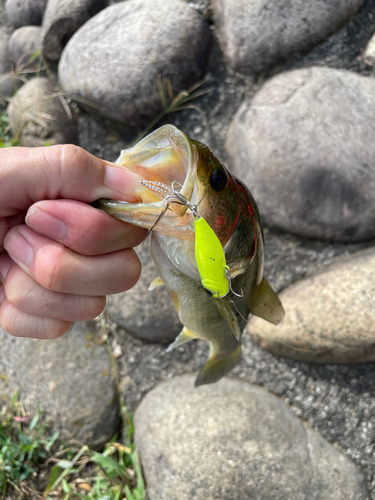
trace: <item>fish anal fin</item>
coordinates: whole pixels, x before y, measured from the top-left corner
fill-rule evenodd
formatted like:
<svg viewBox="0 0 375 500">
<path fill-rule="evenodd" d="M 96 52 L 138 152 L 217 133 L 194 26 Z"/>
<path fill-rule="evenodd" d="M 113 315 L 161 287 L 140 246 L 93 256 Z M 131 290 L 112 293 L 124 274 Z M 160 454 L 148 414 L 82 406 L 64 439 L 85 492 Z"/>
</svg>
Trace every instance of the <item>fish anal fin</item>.
<svg viewBox="0 0 375 500">
<path fill-rule="evenodd" d="M 239 343 L 237 347 L 230 353 L 226 355 L 212 354 L 207 362 L 201 370 L 195 382 L 196 387 L 202 385 L 214 383 L 221 379 L 225 375 L 231 371 L 238 363 L 241 357 L 241 344 Z"/>
<path fill-rule="evenodd" d="M 169 290 L 175 307 L 178 314 L 182 313 L 181 312 L 181 308 L 179 300 L 177 293 L 172 290 Z"/>
<path fill-rule="evenodd" d="M 164 285 L 164 284 L 160 277 L 158 277 L 154 279 L 149 286 L 148 290 L 151 291 L 160 286 Z"/>
<path fill-rule="evenodd" d="M 216 306 L 224 318 L 231 329 L 236 339 L 239 340 L 240 336 L 240 330 L 236 314 L 231 304 L 227 300 L 218 298 L 212 298 Z"/>
<path fill-rule="evenodd" d="M 171 351 L 177 347 L 182 345 L 185 343 L 197 338 L 192 332 L 185 327 L 183 327 L 183 328 L 179 335 L 178 335 L 173 343 L 169 345 L 166 352 L 170 352 Z"/>
<path fill-rule="evenodd" d="M 278 297 L 264 277 L 260 284 L 255 287 L 249 298 L 248 304 L 251 314 L 262 318 L 277 326 L 283 319 L 285 315 L 284 309 Z"/>
</svg>

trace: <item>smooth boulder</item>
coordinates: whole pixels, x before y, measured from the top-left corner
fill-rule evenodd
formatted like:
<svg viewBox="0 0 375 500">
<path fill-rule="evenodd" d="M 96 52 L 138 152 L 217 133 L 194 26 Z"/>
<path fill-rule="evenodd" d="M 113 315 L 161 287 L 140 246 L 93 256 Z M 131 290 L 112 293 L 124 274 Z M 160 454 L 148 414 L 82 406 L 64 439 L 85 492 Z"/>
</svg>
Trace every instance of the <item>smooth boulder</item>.
<svg viewBox="0 0 375 500">
<path fill-rule="evenodd" d="M 9 21 L 16 28 L 23 26 L 35 25 L 40 26 L 42 22 L 43 17 L 46 6 L 48 0 L 6 0 L 5 8 Z"/>
<path fill-rule="evenodd" d="M 0 29 L 0 111 L 5 108 L 6 108 L 8 99 L 13 95 L 17 88 L 17 82 L 14 78 L 12 74 L 12 63 L 9 48 L 9 40 L 11 35 L 11 31 L 6 27 L 1 26 Z"/>
<path fill-rule="evenodd" d="M 273 500 L 365 500 L 367 496 L 362 475 L 346 457 L 297 418 L 280 399 L 261 388 L 242 381 L 225 379 L 213 385 L 194 388 L 194 377 L 183 376 L 161 384 L 146 395 L 135 413 L 135 442 L 140 458 L 150 500 L 179 500 L 183 499 L 206 500 Z"/>
<path fill-rule="evenodd" d="M 8 108 L 9 123 L 14 136 L 19 138 L 21 145 L 28 147 L 40 146 L 70 143 L 77 143 L 78 139 L 77 124 L 76 120 L 73 114 L 69 112 L 69 108 L 67 102 L 64 106 L 61 100 L 63 98 L 60 92 L 55 90 L 54 86 L 47 77 L 37 77 L 27 82 L 12 99 Z"/>
<path fill-rule="evenodd" d="M 281 292 L 279 296 L 286 312 L 285 318 L 280 325 L 275 326 L 259 318 L 252 317 L 248 325 L 248 329 L 257 343 L 271 352 L 301 360 L 322 363 L 359 363 L 375 361 L 375 310 L 374 306 L 375 286 L 375 250 L 371 248 L 340 259 L 319 273 L 294 283 Z"/>
<path fill-rule="evenodd" d="M 38 340 L 27 338 L 14 338 L 0 328 L 0 334 L 2 354 L 0 362 L 0 402 L 8 405 L 15 391 L 19 391 L 19 398 L 29 413 L 35 413 L 35 405 L 38 401 L 41 411 L 46 411 L 52 422 L 51 426 L 54 431 L 58 430 L 60 434 L 59 438 L 66 441 L 73 438 L 95 449 L 108 442 L 116 431 L 119 423 L 119 416 L 116 392 L 111 373 L 110 359 L 105 346 L 100 341 L 101 331 L 94 322 L 77 323 L 65 336 L 51 340 Z"/>
<path fill-rule="evenodd" d="M 317 2 L 311 2 L 303 0 L 273 0 L 269 1 L 259 0 L 213 0 L 213 10 L 221 46 L 228 62 L 236 70 L 247 74 L 268 70 L 299 53 L 303 53 L 325 40 L 333 33 L 337 31 L 347 23 L 361 7 L 363 0 L 321 0 Z"/>
<path fill-rule="evenodd" d="M 103 9 L 108 6 L 109 0 L 49 0 L 47 6 L 43 20 L 43 24 L 42 28 L 43 32 L 43 55 L 46 59 L 57 62 L 60 58 L 61 54 L 67 43 L 74 33 L 87 21 Z"/>
<path fill-rule="evenodd" d="M 9 41 L 9 46 L 10 56 L 15 66 L 28 69 L 37 67 L 40 62 L 41 46 L 41 35 L 42 31 L 40 26 L 24 26 L 14 31 Z"/>
<path fill-rule="evenodd" d="M 375 125 L 373 110 L 375 106 L 375 80 L 346 71 L 319 67 L 313 67 L 283 73 L 269 80 L 258 92 L 251 101 L 244 102 L 234 117 L 227 135 L 226 146 L 229 167 L 248 185 L 258 204 L 263 221 L 270 226 L 304 236 L 350 242 L 369 239 L 375 236 Z"/>
<path fill-rule="evenodd" d="M 62 54 L 59 66 L 59 79 L 64 91 L 74 98 L 82 105 L 109 118 L 134 126 L 145 124 L 163 110 L 163 106 L 158 83 L 159 78 L 169 78 L 175 95 L 200 80 L 204 74 L 211 45 L 211 34 L 207 24 L 199 14 L 182 0 L 129 0 L 108 7 L 91 19 L 71 38 Z"/>
</svg>

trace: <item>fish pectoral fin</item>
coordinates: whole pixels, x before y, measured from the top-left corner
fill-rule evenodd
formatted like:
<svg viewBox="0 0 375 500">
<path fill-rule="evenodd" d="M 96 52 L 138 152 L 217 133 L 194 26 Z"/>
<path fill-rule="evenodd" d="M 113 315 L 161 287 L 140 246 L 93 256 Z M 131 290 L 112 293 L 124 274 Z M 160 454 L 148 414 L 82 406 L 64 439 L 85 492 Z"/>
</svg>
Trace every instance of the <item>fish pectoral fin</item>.
<svg viewBox="0 0 375 500">
<path fill-rule="evenodd" d="M 212 353 L 208 361 L 201 370 L 195 382 L 196 387 L 202 385 L 214 383 L 221 379 L 222 377 L 233 369 L 239 361 L 241 356 L 241 344 L 239 343 L 237 347 L 233 351 L 226 355 Z"/>
<path fill-rule="evenodd" d="M 170 352 L 171 351 L 175 348 L 179 346 L 192 340 L 197 338 L 192 332 L 185 327 L 184 326 L 182 330 L 180 333 L 176 338 L 174 342 L 168 346 L 166 352 Z"/>
<path fill-rule="evenodd" d="M 260 284 L 255 287 L 249 298 L 248 304 L 251 314 L 262 318 L 276 325 L 278 325 L 283 319 L 285 315 L 284 309 L 278 297 L 264 277 Z"/>
<path fill-rule="evenodd" d="M 231 329 L 236 339 L 239 340 L 240 336 L 240 329 L 235 311 L 233 309 L 232 305 L 227 300 L 218 298 L 211 298 L 221 314 L 224 318 Z"/>
<path fill-rule="evenodd" d="M 164 285 L 164 284 L 160 277 L 158 277 L 154 279 L 149 286 L 148 290 L 151 291 L 160 286 Z"/>
</svg>

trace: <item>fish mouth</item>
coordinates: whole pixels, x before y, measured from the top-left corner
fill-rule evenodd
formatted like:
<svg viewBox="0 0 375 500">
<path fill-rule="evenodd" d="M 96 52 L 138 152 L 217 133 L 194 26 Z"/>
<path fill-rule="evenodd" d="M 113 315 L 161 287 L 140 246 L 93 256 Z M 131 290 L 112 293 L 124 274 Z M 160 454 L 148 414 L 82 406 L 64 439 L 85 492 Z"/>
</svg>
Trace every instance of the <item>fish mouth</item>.
<svg viewBox="0 0 375 500">
<path fill-rule="evenodd" d="M 187 205 L 179 200 L 175 195 L 177 189 L 180 198 L 190 201 L 194 198 L 195 184 L 197 172 L 198 153 L 187 136 L 173 125 L 165 125 L 149 135 L 138 143 L 132 148 L 123 150 L 116 163 L 141 176 L 143 180 L 136 182 L 134 186 L 135 195 L 140 201 L 136 203 L 129 203 L 102 199 L 97 202 L 97 206 L 116 218 L 151 230 L 155 227 L 158 232 L 177 235 L 181 232 L 192 236 L 194 232 L 193 223 L 194 218 Z"/>
</svg>

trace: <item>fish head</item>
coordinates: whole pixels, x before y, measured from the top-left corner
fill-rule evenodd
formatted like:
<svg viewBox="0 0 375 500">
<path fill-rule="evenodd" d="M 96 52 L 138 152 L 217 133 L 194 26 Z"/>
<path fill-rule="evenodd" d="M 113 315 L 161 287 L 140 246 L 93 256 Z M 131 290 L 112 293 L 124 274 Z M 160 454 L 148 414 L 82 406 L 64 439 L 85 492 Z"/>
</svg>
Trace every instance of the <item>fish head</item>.
<svg viewBox="0 0 375 500">
<path fill-rule="evenodd" d="M 258 250 L 263 250 L 262 236 L 259 213 L 254 200 L 246 187 L 233 175 L 227 169 L 208 147 L 197 141 L 189 139 L 183 132 L 171 125 L 165 125 L 149 135 L 132 148 L 123 151 L 116 163 L 142 176 L 143 180 L 136 183 L 135 192 L 139 202 L 131 203 L 108 200 L 99 200 L 98 206 L 115 217 L 174 239 L 186 251 L 192 252 L 194 245 L 194 214 L 204 218 L 214 231 L 224 248 L 227 262 L 235 274 L 243 271 L 249 264 Z"/>
</svg>

